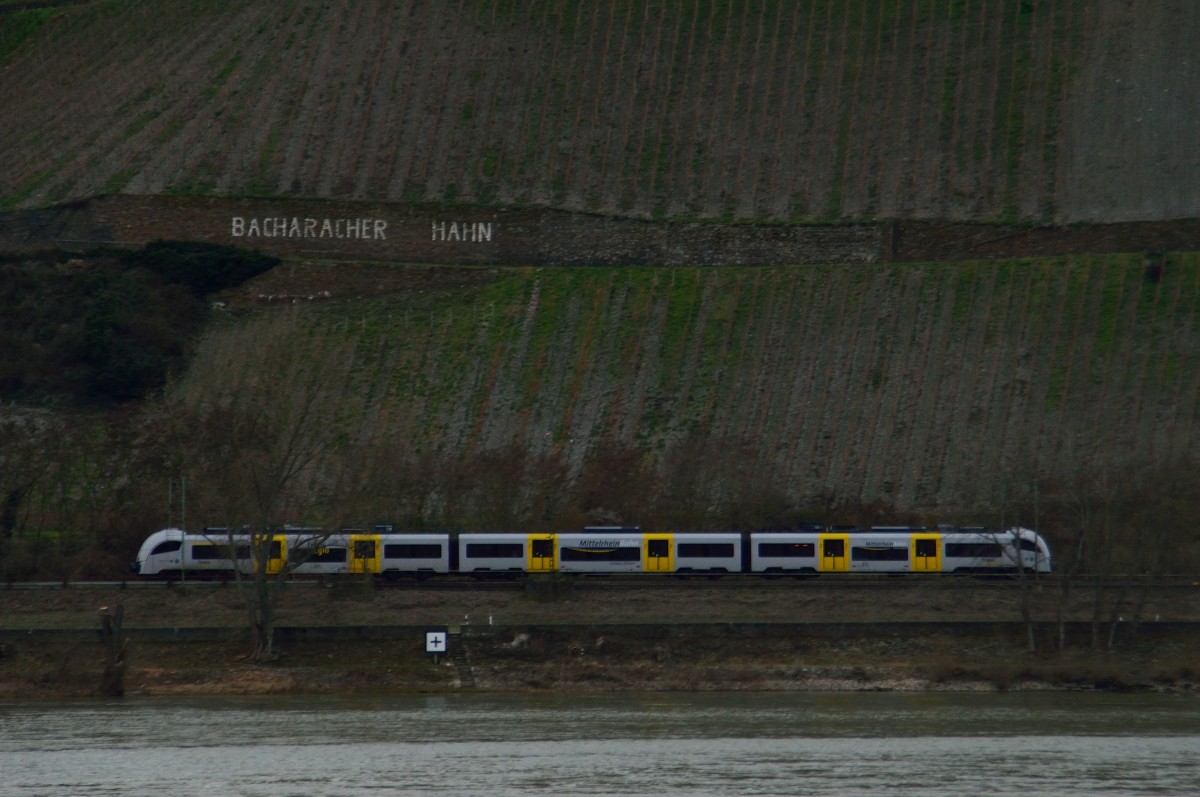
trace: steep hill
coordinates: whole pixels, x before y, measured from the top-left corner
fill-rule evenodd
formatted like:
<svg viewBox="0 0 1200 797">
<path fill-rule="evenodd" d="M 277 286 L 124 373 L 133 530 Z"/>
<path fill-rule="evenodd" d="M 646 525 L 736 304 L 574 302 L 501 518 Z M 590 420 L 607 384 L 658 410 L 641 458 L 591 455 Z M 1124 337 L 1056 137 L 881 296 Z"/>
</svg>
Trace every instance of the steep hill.
<svg viewBox="0 0 1200 797">
<path fill-rule="evenodd" d="M 354 432 L 391 457 L 373 516 L 483 526 L 514 517 L 574 521 L 551 502 L 571 492 L 580 521 L 734 523 L 728 507 L 758 502 L 745 523 L 775 522 L 779 507 L 865 503 L 931 511 L 996 510 L 1028 497 L 1033 485 L 1097 474 L 1128 482 L 1170 462 L 1200 460 L 1200 270 L 1195 218 L 1200 217 L 1200 86 L 1192 53 L 1200 19 L 1185 3 L 1070 0 L 645 0 L 408 0 L 84 0 L 66 3 L 0 3 L 0 211 L 0 236 L 14 251 L 146 242 L 162 235 L 270 247 L 252 217 L 298 232 L 285 264 L 225 298 L 230 314 L 209 331 L 187 376 L 170 384 L 172 396 L 267 375 L 291 386 L 295 369 L 332 352 L 341 370 L 319 388 L 355 417 Z M 132 539 L 161 512 L 160 485 L 180 476 L 198 441 L 167 440 L 137 406 L 87 449 L 68 439 L 61 459 L 95 460 L 45 469 L 36 507 L 25 461 L 0 455 L 12 528 L 20 508 L 49 529 L 113 526 Z M 319 217 L 354 220 L 355 246 L 308 246 Z M 454 220 L 488 224 L 487 248 L 437 238 Z M 31 453 L 56 435 L 26 436 Z M 54 502 L 87 505 L 55 516 Z M 260 359 L 284 351 L 284 366 Z"/>
<path fill-rule="evenodd" d="M 1200 33 L 1200 14 L 1179 2 L 1096 3 L 1091 0 L 879 0 L 780 2 L 753 0 L 572 0 L 419 2 L 279 0 L 95 0 L 4 14 L 0 30 L 0 208 L 39 206 L 104 193 L 215 193 L 363 199 L 528 203 L 642 217 L 667 215 L 779 220 L 880 217 L 1078 221 L 1182 218 L 1200 215 L 1200 156 L 1192 140 L 1200 124 L 1200 81 L 1191 51 Z"/>
</svg>

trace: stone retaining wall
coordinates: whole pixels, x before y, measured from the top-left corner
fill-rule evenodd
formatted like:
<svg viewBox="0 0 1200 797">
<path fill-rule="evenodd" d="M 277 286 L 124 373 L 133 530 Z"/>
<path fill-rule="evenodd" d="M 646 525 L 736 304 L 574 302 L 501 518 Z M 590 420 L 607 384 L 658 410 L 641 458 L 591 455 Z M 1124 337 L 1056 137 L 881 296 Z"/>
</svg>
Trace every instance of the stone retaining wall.
<svg viewBox="0 0 1200 797">
<path fill-rule="evenodd" d="M 569 265 L 776 265 L 798 263 L 875 262 L 882 254 L 885 224 L 802 226 L 690 223 L 660 223 L 549 210 L 354 202 L 113 195 L 47 209 L 0 214 L 0 251 L 15 252 L 62 248 L 84 249 L 102 245 L 139 246 L 156 239 L 184 239 L 236 245 L 290 257 L 454 264 Z"/>
<path fill-rule="evenodd" d="M 755 224 L 710 222 L 658 222 L 545 209 L 312 200 L 138 195 L 110 195 L 43 209 L 0 212 L 0 254 L 109 245 L 137 247 L 156 239 L 183 239 L 235 245 L 292 258 L 467 265 L 660 265 L 775 265 L 909 261 L 941 261 L 1126 252 L 1200 251 L 1200 219 L 1038 227 L 976 223 L 924 221 L 888 221 L 821 225 Z"/>
</svg>

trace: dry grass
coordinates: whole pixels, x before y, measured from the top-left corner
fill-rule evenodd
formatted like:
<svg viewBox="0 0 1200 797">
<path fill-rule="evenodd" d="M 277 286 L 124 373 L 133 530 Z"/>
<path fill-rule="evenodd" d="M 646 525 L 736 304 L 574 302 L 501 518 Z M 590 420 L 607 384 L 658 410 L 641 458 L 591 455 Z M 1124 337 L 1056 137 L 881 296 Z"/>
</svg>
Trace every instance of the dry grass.
<svg viewBox="0 0 1200 797">
<path fill-rule="evenodd" d="M 662 588 L 609 590 L 582 584 L 567 596 L 554 600 L 521 590 L 460 591 L 319 586 L 316 582 L 293 585 L 284 591 L 279 613 L 279 625 L 320 626 L 490 625 L 509 626 L 554 624 L 731 623 L 944 622 L 1019 621 L 1019 590 L 1004 583 L 980 587 L 976 582 L 947 579 L 913 580 L 902 589 L 855 589 L 788 580 L 752 582 L 753 588 L 726 588 L 723 582 L 671 580 Z M 244 627 L 247 619 L 236 587 L 203 585 L 182 588 L 111 590 L 76 588 L 48 591 L 0 590 L 0 629 L 98 628 L 98 608 L 124 603 L 126 628 Z M 1200 591 L 1181 589 L 1152 593 L 1144 613 L 1163 622 L 1200 621 Z M 1085 621 L 1092 616 L 1092 591 L 1078 588 L 1068 604 L 1067 619 Z M 1051 622 L 1056 615 L 1058 595 L 1049 588 L 1034 596 L 1034 618 Z"/>
<path fill-rule="evenodd" d="M 1198 679 L 1195 640 L 1190 637 L 1099 652 L 1074 649 L 1064 654 L 1023 652 L 1020 634 L 999 633 L 966 638 L 955 632 L 926 630 L 917 635 L 840 628 L 820 631 L 792 625 L 750 628 L 714 624 L 703 626 L 532 626 L 478 628 L 468 635 L 452 637 L 451 646 L 466 646 L 476 688 L 494 690 L 528 689 L 615 690 L 740 690 L 1096 689 L 1117 690 L 1193 689 Z M 253 694 L 387 690 L 441 690 L 461 688 L 459 668 L 449 663 L 434 664 L 423 650 L 421 628 L 393 639 L 294 641 L 280 645 L 285 654 L 272 665 L 253 665 L 246 660 L 250 642 L 151 641 L 130 630 L 128 691 L 146 694 Z M 89 695 L 95 689 L 102 665 L 100 645 L 90 642 L 17 637 L 5 642 L 0 653 L 0 697 Z"/>
</svg>

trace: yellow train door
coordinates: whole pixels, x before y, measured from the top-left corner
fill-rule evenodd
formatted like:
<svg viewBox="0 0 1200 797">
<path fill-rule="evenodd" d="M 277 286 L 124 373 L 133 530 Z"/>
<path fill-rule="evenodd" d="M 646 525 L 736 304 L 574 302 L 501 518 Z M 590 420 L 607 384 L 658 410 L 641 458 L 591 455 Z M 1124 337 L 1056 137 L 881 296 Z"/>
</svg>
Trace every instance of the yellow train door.
<svg viewBox="0 0 1200 797">
<path fill-rule="evenodd" d="M 942 568 L 940 535 L 934 534 L 913 534 L 911 542 L 911 568 L 913 572 L 941 572 Z"/>
<path fill-rule="evenodd" d="M 669 534 L 646 534 L 643 543 L 643 572 L 657 573 L 674 571 L 673 554 L 673 536 Z"/>
<path fill-rule="evenodd" d="M 287 553 L 287 538 L 283 535 L 275 535 L 271 537 L 270 542 L 267 547 L 268 553 L 267 552 L 266 573 L 269 575 L 277 575 L 283 568 Z"/>
<path fill-rule="evenodd" d="M 552 534 L 537 533 L 528 535 L 528 556 L 527 571 L 531 573 L 540 572 L 550 572 L 556 570 L 556 535 Z"/>
<path fill-rule="evenodd" d="M 381 542 L 378 535 L 364 535 L 352 534 L 349 538 L 349 572 L 360 574 L 379 574 L 381 566 Z"/>
<path fill-rule="evenodd" d="M 819 535 L 820 561 L 819 568 L 820 572 L 846 572 L 850 570 L 849 545 L 849 534 L 823 534 Z"/>
</svg>

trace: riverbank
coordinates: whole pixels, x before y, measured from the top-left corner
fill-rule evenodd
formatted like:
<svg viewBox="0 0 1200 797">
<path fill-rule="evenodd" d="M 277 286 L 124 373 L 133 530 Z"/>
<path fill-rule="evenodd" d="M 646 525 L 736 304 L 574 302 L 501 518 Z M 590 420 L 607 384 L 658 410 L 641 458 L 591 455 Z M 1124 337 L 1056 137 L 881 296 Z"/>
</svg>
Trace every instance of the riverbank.
<svg viewBox="0 0 1200 797">
<path fill-rule="evenodd" d="M 494 627 L 450 635 L 449 654 L 436 657 L 425 652 L 423 628 L 341 629 L 335 633 L 313 633 L 312 629 L 280 628 L 280 659 L 268 665 L 250 662 L 248 639 L 234 631 L 225 639 L 201 641 L 164 639 L 165 634 L 130 631 L 127 643 L 126 694 L 157 695 L 241 695 L 324 693 L 559 690 L 568 691 L 897 691 L 1079 689 L 1130 691 L 1192 691 L 1200 688 L 1198 632 L 1143 633 L 1111 650 L 1093 651 L 1079 644 L 1060 655 L 1049 648 L 1031 653 L 1025 650 L 1021 628 L 1010 624 L 888 626 L 884 624 L 790 624 L 710 625 L 542 626 Z M 0 646 L 0 698 L 82 696 L 96 693 L 104 658 L 99 639 L 87 633 L 6 636 Z"/>
<path fill-rule="evenodd" d="M 1094 651 L 1083 603 L 1069 607 L 1069 647 L 1058 654 L 1048 593 L 1034 601 L 1039 650 L 1027 652 L 1027 627 L 1016 621 L 1015 590 L 922 582 L 897 590 L 785 585 L 755 590 L 684 584 L 677 589 L 574 589 L 554 596 L 525 591 L 377 590 L 356 584 L 288 589 L 280 609 L 279 660 L 262 666 L 248 660 L 250 646 L 236 589 L 207 586 L 165 590 L 58 590 L 47 592 L 0 591 L 0 698 L 79 696 L 95 694 L 104 662 L 97 621 L 98 607 L 120 603 L 125 609 L 127 695 L 228 695 L 477 690 L 650 691 L 880 691 L 1076 689 L 1195 691 L 1200 680 L 1200 628 L 1194 625 L 1194 589 L 1150 602 L 1158 622 L 1120 624 L 1110 651 L 1106 625 Z M 444 626 L 451 632 L 448 657 L 425 653 L 425 630 Z"/>
</svg>

